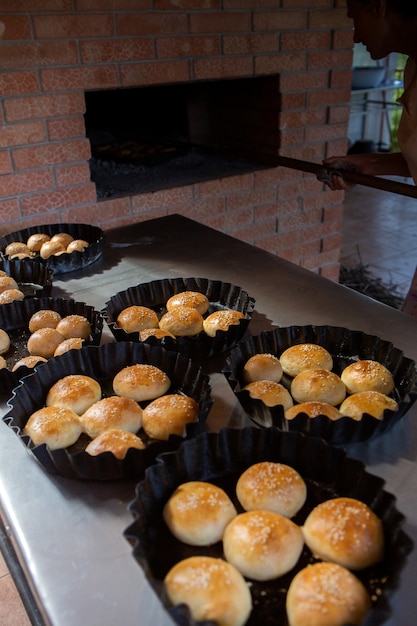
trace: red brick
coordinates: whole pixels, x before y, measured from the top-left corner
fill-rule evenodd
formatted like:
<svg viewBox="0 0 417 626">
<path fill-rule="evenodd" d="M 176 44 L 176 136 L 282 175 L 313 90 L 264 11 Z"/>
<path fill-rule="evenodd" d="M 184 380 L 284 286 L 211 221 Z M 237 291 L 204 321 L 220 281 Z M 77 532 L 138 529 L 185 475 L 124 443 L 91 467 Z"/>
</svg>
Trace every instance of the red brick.
<svg viewBox="0 0 417 626">
<path fill-rule="evenodd" d="M 21 145 L 28 145 L 34 143 L 40 143 L 47 140 L 47 136 L 43 122 L 39 121 L 28 122 L 5 125 L 0 128 L 0 148 L 5 147 L 11 147 Z"/>
<path fill-rule="evenodd" d="M 153 49 L 154 45 L 152 40 L 148 38 L 137 38 L 133 39 L 125 38 L 127 39 L 97 40 L 86 40 L 80 42 L 81 59 L 85 63 L 118 63 L 128 61 L 151 59 L 155 56 Z"/>
<path fill-rule="evenodd" d="M 251 58 L 249 57 L 222 57 L 203 59 L 196 59 L 193 64 L 194 70 L 194 77 L 198 80 L 204 80 L 219 78 L 217 79 L 249 76 L 253 74 L 253 64 Z"/>
<path fill-rule="evenodd" d="M 165 61 L 146 63 L 139 63 L 124 65 L 120 67 L 121 82 L 121 86 L 141 86 L 157 84 L 165 84 L 179 82 L 186 82 L 189 78 L 189 66 L 187 61 L 175 61 Z"/>
<path fill-rule="evenodd" d="M 199 10 L 220 9 L 220 0 L 154 0 L 155 9 L 160 10 L 172 10 L 184 11 L 189 9 L 194 10 Z"/>
<path fill-rule="evenodd" d="M 51 141 L 55 141 L 61 139 L 76 137 L 85 138 L 85 124 L 83 116 L 74 116 L 72 117 L 47 119 L 48 136 Z"/>
<path fill-rule="evenodd" d="M 328 71 L 305 72 L 301 72 L 287 73 L 280 77 L 280 81 L 281 87 L 284 92 L 292 92 L 300 90 L 305 94 L 309 95 L 309 90 L 314 89 L 319 89 L 320 95 L 325 90 L 323 95 L 324 99 L 327 93 L 328 81 Z"/>
<path fill-rule="evenodd" d="M 3 225 L 0 225 L 0 235 L 2 236 L 9 233 L 14 231 L 8 224 L 8 223 L 12 222 L 20 217 L 20 212 L 19 203 L 17 198 L 13 198 L 5 200 L 0 199 L 0 212 L 2 219 Z M 20 225 L 19 227 L 16 229 L 20 229 Z"/>
<path fill-rule="evenodd" d="M 307 93 L 307 107 L 326 106 L 332 106 L 340 104 L 347 104 L 350 100 L 350 89 L 344 88 L 339 89 L 335 88 L 331 90 L 319 90 L 312 92 Z"/>
<path fill-rule="evenodd" d="M 154 193 L 148 193 L 132 197 L 132 213 L 135 215 L 139 213 L 145 212 L 150 209 L 171 207 L 191 201 L 193 197 L 193 190 L 192 185 L 159 191 Z"/>
<path fill-rule="evenodd" d="M 83 91 L 70 93 L 47 95 L 31 96 L 6 100 L 4 105 L 6 114 L 6 121 L 28 120 L 32 119 L 65 115 L 69 115 L 85 112 L 85 101 Z"/>
<path fill-rule="evenodd" d="M 10 152 L 7 150 L 0 150 L 0 175 L 7 174 L 11 173 L 13 171 Z"/>
<path fill-rule="evenodd" d="M 66 165 L 61 165 L 55 168 L 54 171 L 56 183 L 58 187 L 62 187 L 76 185 L 82 183 L 90 182 L 90 168 L 87 162 L 84 163 L 65 166 Z"/>
<path fill-rule="evenodd" d="M 211 219 L 212 217 L 221 215 L 225 213 L 225 199 L 222 197 L 216 197 L 212 198 L 209 198 L 196 201 L 195 200 L 176 207 L 175 212 L 201 222 L 207 219 Z"/>
<path fill-rule="evenodd" d="M 223 53 L 232 55 L 241 54 L 254 54 L 272 52 L 277 52 L 279 48 L 278 38 L 278 34 L 269 34 L 259 33 L 255 34 L 249 33 L 236 35 L 223 35 L 222 40 L 222 45 Z"/>
<path fill-rule="evenodd" d="M 66 65 L 76 64 L 78 61 L 78 55 L 76 45 L 74 41 L 62 42 L 57 42 L 51 41 L 47 43 L 36 42 L 24 43 L 1 43 L 1 68 L 13 68 L 30 67 L 34 68 L 50 66 L 59 64 Z"/>
<path fill-rule="evenodd" d="M 110 37 L 114 35 L 114 23 L 113 16 L 98 13 L 86 15 L 82 15 L 70 13 L 62 16 L 58 15 L 34 15 L 32 19 L 36 39 L 79 39 L 89 37 Z"/>
<path fill-rule="evenodd" d="M 220 40 L 218 36 L 183 36 L 181 37 L 159 37 L 156 41 L 157 58 L 208 56 L 220 54 Z"/>
<path fill-rule="evenodd" d="M 309 25 L 311 29 L 335 29 L 352 28 L 352 21 L 347 17 L 345 8 L 340 10 L 333 9 L 327 10 L 321 10 L 311 11 Z"/>
<path fill-rule="evenodd" d="M 330 264 L 320 268 L 320 275 L 331 280 L 335 282 L 339 282 L 340 272 L 340 264 L 338 263 L 334 263 Z"/>
<path fill-rule="evenodd" d="M 56 210 L 70 207 L 74 205 L 91 203 L 96 201 L 96 197 L 95 186 L 91 183 L 81 185 L 54 190 L 46 193 L 32 194 L 28 195 L 21 199 L 21 203 L 22 215 L 27 216 L 35 214 L 41 214 Z"/>
<path fill-rule="evenodd" d="M 152 0 L 117 0 L 116 5 L 114 0 L 77 0 L 76 6 L 78 11 L 112 11 L 143 10 L 152 9 Z"/>
<path fill-rule="evenodd" d="M 71 207 L 61 211 L 62 221 L 89 223 L 101 225 L 102 223 L 106 223 L 108 227 L 118 226 L 118 219 L 125 219 L 129 216 L 129 220 L 125 223 L 132 223 L 134 220 L 131 214 L 129 199 L 125 198 L 107 202 L 103 202 L 81 207 Z"/>
<path fill-rule="evenodd" d="M 250 30 L 251 23 L 250 21 L 251 17 L 249 12 L 234 12 L 223 11 L 210 13 L 202 12 L 190 13 L 189 17 L 190 23 L 190 29 L 191 33 L 212 33 L 217 34 L 246 32 Z"/>
<path fill-rule="evenodd" d="M 48 165 L 49 164 L 61 164 L 88 159 L 91 155 L 90 145 L 88 140 L 65 141 L 51 143 L 23 148 L 16 148 L 13 152 L 13 160 L 17 170 L 31 169 Z"/>
<path fill-rule="evenodd" d="M 36 72 L 32 71 L 16 71 L 14 72 L 0 72 L 0 91 L 3 98 L 7 96 L 23 94 L 36 93 L 39 91 L 38 81 Z"/>
<path fill-rule="evenodd" d="M 276 10 L 274 11 L 262 11 L 254 12 L 253 18 L 254 30 L 257 31 L 270 31 L 281 32 L 288 29 L 295 30 L 295 29 L 302 30 L 308 30 L 307 17 L 307 12 L 303 11 L 296 11 Z"/>
<path fill-rule="evenodd" d="M 18 196 L 21 194 L 46 189 L 51 189 L 53 184 L 51 173 L 49 169 L 37 170 L 32 172 L 16 173 L 2 176 L 1 182 L 2 198 Z"/>
<path fill-rule="evenodd" d="M 201 198 L 218 195 L 229 194 L 234 192 L 253 188 L 254 182 L 253 174 L 246 174 L 244 175 L 227 177 L 210 181 L 199 183 L 195 185 L 196 193 L 196 197 Z"/>
<path fill-rule="evenodd" d="M 316 52 L 308 52 L 308 69 L 329 69 L 334 71 L 337 68 L 349 68 L 351 63 L 351 51 L 347 50 L 339 50 L 341 51 L 333 50 L 330 55 L 328 50 Z"/>
<path fill-rule="evenodd" d="M 278 73 L 295 72 L 300 72 L 306 69 L 306 54 L 303 52 L 298 52 L 294 53 L 285 53 L 274 55 L 260 55 L 255 58 L 255 72 L 257 75 Z"/>
<path fill-rule="evenodd" d="M 229 194 L 226 201 L 226 206 L 229 211 L 251 206 L 255 207 L 276 200 L 276 189 L 273 187 L 266 187 L 262 188 L 257 188 L 237 193 Z"/>
<path fill-rule="evenodd" d="M 7 15 L 2 15 L 1 20 L 5 27 L 2 43 L 6 41 L 14 40 L 18 40 L 29 39 L 31 35 L 30 19 L 28 15 L 27 16 Z"/>
<path fill-rule="evenodd" d="M 331 46 L 331 33 L 324 31 L 318 32 L 306 31 L 304 32 L 290 32 L 292 33 L 285 32 L 281 33 L 281 49 L 283 52 L 293 50 L 309 50 L 325 48 L 328 50 Z"/>
<path fill-rule="evenodd" d="M 119 14 L 117 17 L 118 33 L 122 36 L 144 36 L 174 34 L 188 34 L 188 27 L 187 14 L 183 13 L 165 12 L 160 12 L 156 11 L 142 14 Z"/>
<path fill-rule="evenodd" d="M 68 0 L 0 0 L 0 12 L 5 13 L 11 12 L 12 13 L 21 13 L 25 14 L 34 12 L 53 11 L 53 12 L 68 11 L 69 5 Z"/>
<path fill-rule="evenodd" d="M 113 65 L 92 66 L 82 66 L 74 68 L 64 68 L 45 70 L 41 71 L 41 79 L 43 90 L 57 92 L 66 90 L 83 89 L 104 89 L 118 86 L 118 76 L 116 67 Z"/>
</svg>

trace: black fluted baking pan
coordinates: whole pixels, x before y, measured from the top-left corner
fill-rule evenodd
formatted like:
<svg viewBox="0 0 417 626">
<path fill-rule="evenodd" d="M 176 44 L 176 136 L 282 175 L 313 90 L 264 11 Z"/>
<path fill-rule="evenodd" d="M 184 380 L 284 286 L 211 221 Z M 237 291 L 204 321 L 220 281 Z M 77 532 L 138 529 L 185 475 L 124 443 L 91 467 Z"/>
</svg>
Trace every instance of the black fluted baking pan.
<svg viewBox="0 0 417 626">
<path fill-rule="evenodd" d="M 362 332 L 339 327 L 310 325 L 285 327 L 267 331 L 241 342 L 232 349 L 226 360 L 226 365 L 223 372 L 240 403 L 253 422 L 262 427 L 276 427 L 283 430 L 298 431 L 314 436 L 318 436 L 335 445 L 341 445 L 368 440 L 385 432 L 394 427 L 414 403 L 417 397 L 417 374 L 415 362 L 405 356 L 403 352 L 390 342 Z M 333 371 L 339 376 L 344 367 L 359 359 L 369 359 L 378 361 L 387 367 L 394 376 L 395 389 L 392 395 L 398 404 L 398 411 L 385 410 L 382 419 L 379 420 L 365 413 L 361 421 L 356 421 L 346 416 L 334 421 L 322 415 L 311 419 L 304 413 L 299 414 L 292 420 L 286 420 L 282 406 L 268 407 L 260 400 L 250 398 L 249 391 L 243 390 L 242 372 L 245 362 L 253 355 L 259 353 L 271 353 L 279 357 L 286 348 L 301 343 L 311 343 L 318 344 L 327 349 L 333 357 L 334 364 Z M 289 388 L 291 380 L 284 376 L 281 383 Z"/>
<path fill-rule="evenodd" d="M 189 278 L 170 278 L 148 282 L 131 287 L 114 295 L 106 304 L 103 314 L 112 333 L 117 341 L 139 341 L 139 332 L 129 333 L 117 326 L 116 321 L 119 314 L 123 309 L 133 305 L 145 306 L 155 310 L 159 318 L 166 312 L 165 306 L 168 299 L 175 294 L 185 291 L 196 291 L 206 295 L 210 303 L 208 311 L 203 318 L 218 309 L 232 309 L 242 312 L 245 317 L 237 324 L 231 325 L 227 331 L 218 331 L 213 339 L 203 332 L 191 337 L 164 337 L 158 340 L 154 336 L 145 340 L 152 345 L 161 345 L 167 349 L 175 351 L 194 359 L 201 360 L 223 352 L 235 345 L 243 337 L 252 316 L 255 304 L 255 300 L 245 291 L 239 287 L 222 281 L 191 277 Z"/>
<path fill-rule="evenodd" d="M 199 413 L 196 421 L 186 426 L 185 437 L 192 437 L 204 430 L 207 416 L 212 405 L 209 377 L 196 365 L 190 360 L 177 353 L 170 352 L 158 347 L 129 342 L 107 343 L 100 346 L 90 346 L 68 352 L 61 356 L 52 358 L 34 373 L 21 381 L 19 386 L 14 389 L 8 404 L 9 409 L 3 420 L 21 438 L 22 442 L 48 472 L 75 479 L 110 480 L 133 478 L 141 476 L 147 466 L 153 462 L 158 454 L 176 449 L 184 439 L 173 435 L 166 441 L 146 441 L 145 450 L 129 449 L 124 460 L 119 460 L 109 451 L 93 457 L 84 451 L 89 439 L 83 435 L 77 443 L 67 449 L 50 450 L 45 444 L 34 446 L 29 438 L 23 434 L 24 427 L 31 413 L 44 406 L 47 393 L 51 386 L 58 380 L 69 374 L 81 374 L 90 376 L 98 381 L 102 387 L 103 397 L 114 395 L 111 384 L 116 373 L 125 367 L 137 363 L 148 363 L 160 368 L 168 375 L 171 381 L 170 393 L 182 393 L 195 399 L 199 405 Z"/>
<path fill-rule="evenodd" d="M 60 224 L 49 224 L 31 227 L 8 234 L 0 238 L 0 250 L 4 257 L 4 251 L 8 244 L 17 241 L 26 243 L 27 239 L 32 235 L 38 233 L 44 233 L 50 236 L 60 233 L 68 233 L 75 239 L 82 239 L 88 242 L 89 246 L 85 248 L 82 252 L 76 251 L 55 256 L 52 256 L 45 260 L 38 255 L 33 256 L 33 260 L 45 265 L 49 268 L 56 274 L 62 274 L 80 270 L 90 265 L 99 259 L 103 253 L 106 240 L 106 236 L 101 229 L 93 225 L 77 223 L 64 223 Z"/>
<path fill-rule="evenodd" d="M 44 265 L 29 259 L 24 260 L 16 259 L 11 259 L 7 258 L 0 258 L 0 270 L 2 270 L 9 276 L 15 279 L 19 288 L 23 293 L 25 297 L 42 297 L 50 295 L 52 287 L 53 272 Z"/>
<path fill-rule="evenodd" d="M 142 568 L 167 610 L 179 625 L 193 626 L 197 623 L 189 616 L 184 619 L 184 610 L 171 606 L 164 590 L 163 579 L 170 568 L 181 559 L 198 554 L 224 558 L 221 542 L 206 548 L 188 546 L 175 539 L 163 521 L 162 510 L 169 497 L 180 484 L 192 480 L 212 482 L 226 490 L 239 512 L 243 511 L 235 495 L 235 485 L 242 472 L 253 464 L 262 461 L 280 462 L 291 466 L 301 474 L 307 484 L 307 501 L 292 521 L 302 526 L 310 511 L 319 503 L 330 498 L 344 496 L 358 499 L 366 503 L 382 520 L 385 533 L 385 556 L 381 563 L 356 573 L 368 590 L 372 598 L 372 607 L 365 622 L 367 626 L 375 626 L 386 620 L 391 612 L 389 598 L 400 584 L 401 572 L 414 543 L 402 530 L 404 516 L 397 510 L 395 497 L 384 490 L 384 480 L 365 471 L 363 463 L 348 457 L 342 449 L 329 445 L 323 439 L 309 437 L 297 432 L 286 433 L 273 429 L 247 428 L 240 429 L 224 429 L 217 433 L 204 433 L 182 445 L 176 452 L 162 455 L 157 464 L 147 469 L 144 480 L 136 486 L 134 500 L 128 505 L 134 520 L 123 533 L 133 547 L 133 556 Z M 298 563 L 293 570 L 284 576 L 268 582 L 249 581 L 254 607 L 246 626 L 288 626 L 285 611 L 286 592 L 293 577 L 301 568 L 315 561 L 309 549 L 305 547 Z"/>
<path fill-rule="evenodd" d="M 0 307 L 0 328 L 7 332 L 11 341 L 11 347 L 9 351 L 2 355 L 6 360 L 7 368 L 0 369 L 0 384 L 3 392 L 9 392 L 18 382 L 22 378 L 33 372 L 31 368 L 23 366 L 12 372 L 12 368 L 18 360 L 29 355 L 27 348 L 27 341 L 30 335 L 28 324 L 32 315 L 39 310 L 50 309 L 58 312 L 63 317 L 76 314 L 84 316 L 90 323 L 92 331 L 90 337 L 85 340 L 85 345 L 99 345 L 101 340 L 103 325 L 103 317 L 100 311 L 95 310 L 92 306 L 71 299 L 43 297 L 41 298 L 33 298 L 16 301 Z"/>
</svg>

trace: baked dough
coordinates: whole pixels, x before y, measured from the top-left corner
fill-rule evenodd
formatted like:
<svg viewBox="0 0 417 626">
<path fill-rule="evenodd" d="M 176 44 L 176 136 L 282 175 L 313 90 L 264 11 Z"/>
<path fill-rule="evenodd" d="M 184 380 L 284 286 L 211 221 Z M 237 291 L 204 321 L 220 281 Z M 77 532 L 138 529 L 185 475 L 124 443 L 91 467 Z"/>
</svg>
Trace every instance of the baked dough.
<svg viewBox="0 0 417 626">
<path fill-rule="evenodd" d="M 301 475 L 293 468 L 285 464 L 274 462 L 264 461 L 252 465 L 240 475 L 236 485 L 236 495 L 241 505 L 246 511 L 255 510 L 266 510 L 281 514 L 286 517 L 291 518 L 301 509 L 305 502 L 307 494 L 306 485 Z"/>
<path fill-rule="evenodd" d="M 323 369 L 310 369 L 302 372 L 293 378 L 290 389 L 292 397 L 298 403 L 314 401 L 327 403 L 335 406 L 341 403 L 344 399 L 346 395 L 346 388 L 340 377 L 336 373 Z"/>
<path fill-rule="evenodd" d="M 397 402 L 392 398 L 384 394 L 377 391 L 365 391 L 361 392 L 355 393 L 346 398 L 340 407 L 341 414 L 348 416 L 357 421 L 360 421 L 366 412 L 377 419 L 381 419 L 383 416 L 383 412 L 387 409 L 395 412 L 398 408 Z"/>
<path fill-rule="evenodd" d="M 291 582 L 286 597 L 286 608 L 289 626 L 334 626 L 357 625 L 362 624 L 366 614 L 371 606 L 369 594 L 357 577 L 346 569 L 336 564 L 320 562 L 310 565 L 298 572 Z"/>
<path fill-rule="evenodd" d="M 159 323 L 157 315 L 155 311 L 147 307 L 139 305 L 132 305 L 122 310 L 117 317 L 116 322 L 117 326 L 128 333 L 141 331 L 148 328 L 158 328 Z"/>
<path fill-rule="evenodd" d="M 312 419 L 320 415 L 323 415 L 334 421 L 342 417 L 341 411 L 331 404 L 325 402 L 309 401 L 296 404 L 285 412 L 285 417 L 287 420 L 291 420 L 301 413 L 305 413 Z"/>
<path fill-rule="evenodd" d="M 59 356 L 70 350 L 76 349 L 80 349 L 83 347 L 84 339 L 76 337 L 66 339 L 59 344 L 55 350 L 53 356 Z"/>
<path fill-rule="evenodd" d="M 111 452 L 116 458 L 121 460 L 125 458 L 127 451 L 131 448 L 135 448 L 141 450 L 145 449 L 145 445 L 140 437 L 130 432 L 118 429 L 112 429 L 103 433 L 94 439 L 86 446 L 85 451 L 93 457 L 105 452 Z"/>
<path fill-rule="evenodd" d="M 149 337 L 153 336 L 157 339 L 160 339 L 164 337 L 170 337 L 175 340 L 175 336 L 171 333 L 160 328 L 153 328 L 151 329 L 145 329 L 139 332 L 139 337 L 140 341 L 146 341 Z"/>
<path fill-rule="evenodd" d="M 244 386 L 243 389 L 248 391 L 251 398 L 261 400 L 266 406 L 270 407 L 282 405 L 285 411 L 293 405 L 293 400 L 290 393 L 288 391 L 282 384 L 271 381 L 262 380 L 252 382 Z"/>
<path fill-rule="evenodd" d="M 8 304 L 15 301 L 23 300 L 24 298 L 24 293 L 19 289 L 6 289 L 6 290 L 0 293 L 0 304 Z"/>
<path fill-rule="evenodd" d="M 172 296 L 167 300 L 166 305 L 168 312 L 177 306 L 185 306 L 189 307 L 194 308 L 202 315 L 206 313 L 209 307 L 210 303 L 206 295 L 202 293 L 194 291 L 185 291 L 176 294 Z"/>
<path fill-rule="evenodd" d="M 206 334 L 211 337 L 215 337 L 217 331 L 228 331 L 230 325 L 238 325 L 240 321 L 245 317 L 243 313 L 239 311 L 226 309 L 222 309 L 214 312 L 204 319 L 203 323 L 203 327 Z"/>
<path fill-rule="evenodd" d="M 163 517 L 169 529 L 176 538 L 184 543 L 194 546 L 208 546 L 221 541 L 225 529 L 228 524 L 237 514 L 236 508 L 224 490 L 217 486 L 208 482 L 196 481 L 192 481 L 181 484 L 173 493 L 163 508 Z"/>
<path fill-rule="evenodd" d="M 287 573 L 296 565 L 302 552 L 304 544 L 302 531 L 300 527 L 287 518 L 277 513 L 269 511 L 258 510 L 245 512 L 238 515 L 227 525 L 223 537 L 223 549 L 226 560 L 231 563 L 247 578 L 260 581 L 272 580 Z"/>
<path fill-rule="evenodd" d="M 28 237 L 27 246 L 31 252 L 39 252 L 43 244 L 50 240 L 50 236 L 44 233 L 35 233 Z"/>
<path fill-rule="evenodd" d="M 157 367 L 149 364 L 135 364 L 130 366 L 127 366 L 118 372 L 113 379 L 113 390 L 116 395 L 128 397 L 138 402 L 152 400 L 166 393 L 169 389 L 171 383 L 167 374 Z"/>
<path fill-rule="evenodd" d="M 311 369 L 323 369 L 331 371 L 333 367 L 333 359 L 329 352 L 323 347 L 319 345 L 310 343 L 301 343 L 289 347 L 279 357 L 284 373 L 293 377 L 306 370 Z"/>
<path fill-rule="evenodd" d="M 111 396 L 99 400 L 89 407 L 81 416 L 81 423 L 84 431 L 90 438 L 94 438 L 109 430 L 118 429 L 136 433 L 142 427 L 142 409 L 133 399 L 117 396 Z"/>
<path fill-rule="evenodd" d="M 0 293 L 2 293 L 7 290 L 14 289 L 18 289 L 18 284 L 14 278 L 6 275 L 7 276 L 1 276 L 0 279 Z"/>
<path fill-rule="evenodd" d="M 7 368 L 7 363 L 4 357 L 2 356 L 0 356 L 0 369 L 4 369 Z"/>
<path fill-rule="evenodd" d="M 27 342 L 27 349 L 31 355 L 42 356 L 47 359 L 53 356 L 55 351 L 60 343 L 66 339 L 54 328 L 44 327 L 39 329 L 30 335 Z"/>
<path fill-rule="evenodd" d="M 86 339 L 91 335 L 92 330 L 91 325 L 85 316 L 74 314 L 63 317 L 58 323 L 55 329 L 63 335 L 65 339 L 77 337 L 81 338 Z"/>
<path fill-rule="evenodd" d="M 198 334 L 203 331 L 203 317 L 195 308 L 183 306 L 176 306 L 170 311 L 168 311 L 163 315 L 159 321 L 159 327 L 164 330 L 169 332 L 176 336 L 193 336 Z"/>
<path fill-rule="evenodd" d="M 220 626 L 244 626 L 248 619 L 252 608 L 251 595 L 247 583 L 239 572 L 230 564 L 221 559 L 205 556 L 193 556 L 179 562 L 171 568 L 164 580 L 165 588 L 170 602 L 174 605 L 185 604 L 189 607 L 192 618 L 197 622 L 208 620 L 216 623 Z"/>
<path fill-rule="evenodd" d="M 60 232 L 51 236 L 50 241 L 53 243 L 59 242 L 64 248 L 66 250 L 69 244 L 74 240 L 73 236 L 68 233 L 64 232 Z"/>
<path fill-rule="evenodd" d="M 23 431 L 25 435 L 29 436 L 34 445 L 46 444 L 52 450 L 66 448 L 74 444 L 78 439 L 82 432 L 81 425 L 79 418 L 72 410 L 66 407 L 54 407 L 44 407 L 33 413 L 29 418 Z"/>
<path fill-rule="evenodd" d="M 341 374 L 341 378 L 345 385 L 349 393 L 354 393 L 364 391 L 378 391 L 387 395 L 391 393 L 394 389 L 395 385 L 393 377 L 390 371 L 383 365 L 377 361 L 364 359 L 357 361 L 344 368 Z"/>
<path fill-rule="evenodd" d="M 19 242 L 15 241 L 8 244 L 5 249 L 5 255 L 10 256 L 14 256 L 14 255 L 22 253 L 26 255 L 30 255 L 30 251 L 26 243 L 22 242 Z"/>
<path fill-rule="evenodd" d="M 323 502 L 315 507 L 305 520 L 303 531 L 305 542 L 315 557 L 325 561 L 333 562 L 352 570 L 360 570 L 380 562 L 384 554 L 384 534 L 382 522 L 366 504 L 356 499 L 347 497 L 338 497 Z"/>
<path fill-rule="evenodd" d="M 47 362 L 47 359 L 43 357 L 34 355 L 30 355 L 32 356 L 27 356 L 20 359 L 13 365 L 12 370 L 14 373 L 19 367 L 24 366 L 29 368 L 33 368 L 37 365 L 41 363 Z"/>
<path fill-rule="evenodd" d="M 89 246 L 89 242 L 86 241 L 81 239 L 73 239 L 68 245 L 66 250 L 69 254 L 75 251 L 82 252 Z"/>
<path fill-rule="evenodd" d="M 60 313 L 56 311 L 48 309 L 42 309 L 37 311 L 30 317 L 28 325 L 30 332 L 32 333 L 42 328 L 48 327 L 51 328 L 56 328 L 57 324 L 61 321 L 62 317 Z"/>
<path fill-rule="evenodd" d="M 254 355 L 247 360 L 243 367 L 242 378 L 245 384 L 255 381 L 264 380 L 269 380 L 279 383 L 282 378 L 283 370 L 280 361 L 275 355 L 268 353 L 260 353 Z"/>
<path fill-rule="evenodd" d="M 92 405 L 100 399 L 102 394 L 100 384 L 95 380 L 88 376 L 80 374 L 71 374 L 60 379 L 53 384 L 48 393 L 46 399 L 46 406 L 51 406 L 66 407 L 72 409 L 76 414 L 80 416 Z"/>
<path fill-rule="evenodd" d="M 39 253 L 41 257 L 45 260 L 55 255 L 66 252 L 66 247 L 58 241 L 54 241 L 50 240 L 44 243 L 43 243 L 40 249 Z"/>
<path fill-rule="evenodd" d="M 196 421 L 198 415 L 199 407 L 198 403 L 191 397 L 181 394 L 166 394 L 155 399 L 146 406 L 143 411 L 143 427 L 145 432 L 149 437 L 160 440 L 167 440 L 171 435 L 184 436 L 185 425 Z"/>
<path fill-rule="evenodd" d="M 0 330 L 0 354 L 3 354 L 7 352 L 10 348 L 10 338 L 8 334 L 5 330 L 1 329 Z"/>
</svg>

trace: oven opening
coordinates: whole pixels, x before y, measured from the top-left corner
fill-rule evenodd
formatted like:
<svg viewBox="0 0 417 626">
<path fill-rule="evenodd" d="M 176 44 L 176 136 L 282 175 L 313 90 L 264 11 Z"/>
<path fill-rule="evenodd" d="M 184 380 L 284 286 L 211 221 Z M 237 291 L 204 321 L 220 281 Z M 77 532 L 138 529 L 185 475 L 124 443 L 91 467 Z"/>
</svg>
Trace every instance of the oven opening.
<svg viewBox="0 0 417 626">
<path fill-rule="evenodd" d="M 91 180 L 95 183 L 98 199 L 150 192 L 251 172 L 273 166 L 279 147 L 279 127 L 278 118 L 280 109 L 279 80 L 278 76 L 213 81 L 85 92 L 86 110 L 85 117 L 86 135 L 91 144 L 92 157 L 90 161 Z"/>
</svg>

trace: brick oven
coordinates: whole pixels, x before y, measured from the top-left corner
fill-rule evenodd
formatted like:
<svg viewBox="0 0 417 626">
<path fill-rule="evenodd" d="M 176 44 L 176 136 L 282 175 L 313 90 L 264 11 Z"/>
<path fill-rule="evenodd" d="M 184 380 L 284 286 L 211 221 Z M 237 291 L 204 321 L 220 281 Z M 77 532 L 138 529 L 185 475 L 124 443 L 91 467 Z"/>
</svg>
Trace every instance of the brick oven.
<svg viewBox="0 0 417 626">
<path fill-rule="evenodd" d="M 0 145 L 1 235 L 35 224 L 70 222 L 93 223 L 105 229 L 178 212 L 337 280 L 340 254 L 343 194 L 326 191 L 313 176 L 274 166 L 273 157 L 279 154 L 315 161 L 346 150 L 351 78 L 352 35 L 343 0 L 13 0 L 0 0 L 0 18 L 5 30 L 0 44 L 1 134 Z M 173 178 L 159 186 L 151 185 L 148 173 L 146 187 L 101 194 L 92 166 L 97 140 L 97 111 L 112 112 L 111 97 L 139 95 L 142 103 L 153 90 L 165 121 L 174 119 L 173 111 L 178 109 L 175 142 L 185 132 L 189 151 L 203 145 L 231 165 L 216 168 L 203 167 L 197 178 Z M 92 114 L 92 101 L 102 97 L 101 102 Z M 100 122 L 99 133 L 113 132 Z M 158 108 L 152 103 L 147 111 Z"/>
</svg>

